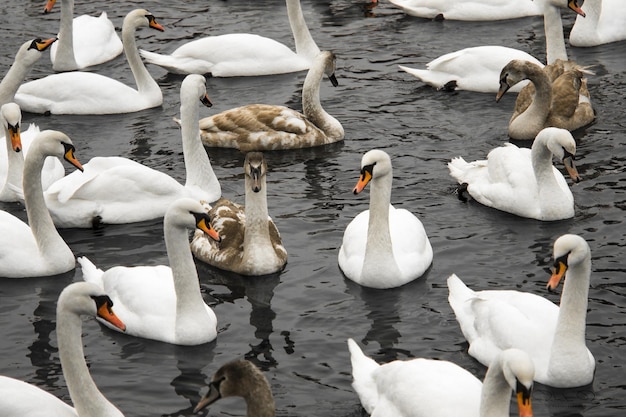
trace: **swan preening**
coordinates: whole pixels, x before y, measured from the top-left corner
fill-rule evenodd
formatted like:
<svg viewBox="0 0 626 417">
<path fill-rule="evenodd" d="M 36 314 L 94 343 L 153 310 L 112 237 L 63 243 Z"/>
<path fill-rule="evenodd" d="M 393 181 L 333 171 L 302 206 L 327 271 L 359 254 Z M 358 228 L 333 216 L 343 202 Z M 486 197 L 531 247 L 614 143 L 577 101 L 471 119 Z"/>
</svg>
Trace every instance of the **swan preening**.
<svg viewBox="0 0 626 417">
<path fill-rule="evenodd" d="M 25 42 L 18 50 L 15 56 L 14 61 L 10 68 L 0 83 L 0 105 L 13 101 L 16 93 L 20 85 L 36 63 L 40 58 L 43 52 L 51 46 L 58 38 L 51 38 L 44 40 L 37 38 Z"/>
<path fill-rule="evenodd" d="M 508 124 L 508 133 L 511 138 L 519 140 L 532 140 L 544 127 L 556 127 L 573 131 L 589 124 L 595 119 L 595 113 L 591 105 L 584 75 L 588 72 L 585 68 L 558 60 L 548 68 L 543 68 L 531 62 L 516 60 L 512 60 L 502 70 L 500 76 L 500 87 L 496 96 L 496 102 L 512 87 L 523 80 L 531 80 L 533 89 L 532 100 L 527 99 L 524 95 L 524 91 L 518 96 L 513 114 Z M 531 90 L 525 94 L 530 94 Z"/>
<path fill-rule="evenodd" d="M 279 74 L 305 70 L 309 68 L 320 51 L 309 31 L 301 9 L 300 0 L 286 0 L 287 12 L 295 43 L 296 53 L 288 47 L 272 39 L 248 33 L 237 33 L 205 37 L 184 44 L 168 55 L 141 50 L 141 54 L 147 62 L 160 66 L 172 73 L 183 74 L 195 73 L 200 74 L 209 74 L 216 77 L 252 76 Z"/>
<path fill-rule="evenodd" d="M 78 282 L 69 285 L 62 291 L 58 299 L 56 317 L 56 331 L 59 355 L 63 374 L 74 408 L 47 392 L 30 384 L 9 377 L 0 377 L 0 390 L 3 394 L 0 398 L 0 408 L 3 416 L 17 416 L 48 415 L 58 417 L 123 417 L 122 413 L 100 392 L 90 374 L 83 350 L 81 316 L 91 316 L 96 315 L 105 322 L 123 331 L 126 325 L 113 312 L 111 299 L 98 287 L 90 283 Z"/>
<path fill-rule="evenodd" d="M 163 101 L 161 89 L 145 67 L 137 49 L 135 36 L 136 28 L 149 27 L 160 31 L 164 30 L 151 13 L 143 9 L 135 9 L 125 16 L 122 28 L 122 39 L 125 54 L 136 83 L 136 89 L 121 82 L 96 73 L 76 71 L 54 74 L 28 82 L 19 87 L 14 99 L 24 111 L 46 114 L 112 114 L 133 112 L 160 106 Z"/>
<path fill-rule="evenodd" d="M 572 180 L 579 183 L 580 179 L 574 163 L 576 144 L 570 132 L 564 129 L 554 128 L 545 128 L 537 135 L 530 150 L 508 143 L 489 152 L 486 160 L 467 162 L 461 157 L 453 158 L 448 164 L 450 173 L 476 201 L 487 206 L 523 217 L 546 221 L 565 219 L 574 217 L 574 199 L 565 178 L 552 164 L 552 156 L 556 157 L 563 162 Z"/>
<path fill-rule="evenodd" d="M 302 91 L 302 101 L 303 113 L 278 105 L 253 104 L 232 109 L 201 119 L 199 123 L 203 143 L 209 147 L 223 147 L 240 149 L 245 152 L 254 151 L 306 148 L 328 144 L 343 140 L 344 130 L 340 122 L 323 109 L 320 102 L 320 83 L 324 75 L 328 76 L 333 86 L 338 85 L 335 75 L 336 56 L 331 52 L 322 50 L 316 57 L 306 76 Z"/>
<path fill-rule="evenodd" d="M 371 181 L 369 210 L 364 211 L 355 217 L 346 228 L 338 256 L 339 266 L 346 277 L 364 286 L 383 289 L 401 286 L 423 275 L 432 263 L 433 253 L 428 237 L 420 220 L 406 209 L 397 209 L 390 203 L 393 177 L 391 160 L 388 154 L 381 150 L 370 150 L 362 157 L 360 178 L 353 190 L 355 194 L 360 193 Z"/>
<path fill-rule="evenodd" d="M 248 152 L 244 160 L 245 183 L 245 205 L 243 206 L 223 198 L 217 201 L 208 212 L 216 230 L 222 238 L 218 243 L 208 239 L 206 235 L 197 230 L 190 245 L 196 258 L 216 267 L 244 275 L 265 275 L 281 271 L 287 262 L 287 253 L 283 245 L 278 229 L 269 215 L 267 203 L 267 164 L 262 153 L 256 152 Z"/>
<path fill-rule="evenodd" d="M 58 131 L 46 130 L 39 133 L 31 147 L 24 162 L 23 179 L 23 191 L 28 221 L 28 225 L 6 212 L 0 211 L 0 276 L 14 278 L 46 276 L 64 273 L 75 267 L 75 258 L 71 250 L 57 231 L 44 201 L 41 174 L 46 157 L 51 156 L 63 158 L 81 171 L 82 167 L 74 155 L 75 149 L 69 137 Z"/>
<path fill-rule="evenodd" d="M 60 30 L 58 35 L 59 41 L 50 48 L 50 57 L 55 71 L 70 71 L 84 68 L 110 61 L 122 53 L 123 46 L 113 24 L 108 18 L 105 11 L 98 17 L 83 15 L 73 18 L 74 8 L 74 0 L 61 0 Z M 44 13 L 49 13 L 58 0 L 48 0 L 44 9 Z"/>
<path fill-rule="evenodd" d="M 546 287 L 553 291 L 564 278 L 560 307 L 538 295 L 512 290 L 494 290 L 472 291 L 454 274 L 448 278 L 449 301 L 465 337 L 470 345 L 468 353 L 485 365 L 489 364 L 501 350 L 512 347 L 526 351 L 535 363 L 535 380 L 542 384 L 562 388 L 583 386 L 592 383 L 595 367 L 595 360 L 586 346 L 585 337 L 586 318 L 591 270 L 591 253 L 587 243 L 581 236 L 566 234 L 555 240 L 553 249 L 554 271 Z"/>
<path fill-rule="evenodd" d="M 88 228 L 104 224 L 121 224 L 143 221 L 163 217 L 170 203 L 182 197 L 189 197 L 210 202 L 217 200 L 221 194 L 221 187 L 212 167 L 208 156 L 202 145 L 198 128 L 199 110 L 199 101 L 205 105 L 209 104 L 204 77 L 200 75 L 189 75 L 182 81 L 180 94 L 182 150 L 186 173 L 186 180 L 184 185 L 168 175 L 129 159 L 120 157 L 95 157 L 85 164 L 83 175 L 68 175 L 55 183 L 45 192 L 46 203 L 57 226 Z"/>
<path fill-rule="evenodd" d="M 247 416 L 262 417 L 275 417 L 275 404 L 269 383 L 261 371 L 250 361 L 241 359 L 229 362 L 220 367 L 214 374 L 211 379 L 208 392 L 203 396 L 192 412 L 197 413 L 222 398 L 233 397 L 243 397 L 247 405 Z"/>
<path fill-rule="evenodd" d="M 126 325 L 125 332 L 130 335 L 180 345 L 196 345 L 206 343 L 215 339 L 217 334 L 217 319 L 212 309 L 204 302 L 200 289 L 197 272 L 189 246 L 188 235 L 189 230 L 198 228 L 215 240 L 220 240 L 219 236 L 212 227 L 209 218 L 200 202 L 187 198 L 176 201 L 170 205 L 164 219 L 164 237 L 170 265 L 124 267 L 119 266 L 103 271 L 97 268 L 85 256 L 78 259 L 82 267 L 84 279 L 99 286 L 109 295 L 115 304 L 117 314 Z"/>
<path fill-rule="evenodd" d="M 426 0 L 390 0 L 391 3 L 400 8 L 407 14 L 413 16 L 430 19 L 439 19 L 473 21 L 487 21 L 511 19 L 529 16 L 538 15 L 542 13 L 541 6 L 531 0 Z"/>
<path fill-rule="evenodd" d="M 381 365 L 365 355 L 353 339 L 348 339 L 353 379 L 352 385 L 367 413 L 373 417 L 446 417 L 453 416 L 476 417 L 509 417 L 511 391 L 516 397 L 520 417 L 532 417 L 531 393 L 533 387 L 534 367 L 529 355 L 518 349 L 503 350 L 490 361 L 483 383 L 468 371 L 449 361 L 419 358 L 403 361 L 397 360 Z"/>
</svg>

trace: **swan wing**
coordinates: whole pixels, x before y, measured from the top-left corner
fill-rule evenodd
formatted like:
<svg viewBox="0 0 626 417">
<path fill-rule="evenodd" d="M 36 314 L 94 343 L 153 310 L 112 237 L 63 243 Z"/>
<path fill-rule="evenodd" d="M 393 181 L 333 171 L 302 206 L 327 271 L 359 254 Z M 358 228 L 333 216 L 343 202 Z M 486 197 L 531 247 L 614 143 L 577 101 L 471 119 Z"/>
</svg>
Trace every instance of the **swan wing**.
<svg viewBox="0 0 626 417">
<path fill-rule="evenodd" d="M 367 240 L 367 234 L 369 219 L 369 210 L 365 210 L 357 215 L 348 225 L 344 232 L 343 238 L 338 257 L 338 264 L 345 275 L 349 277 L 360 277 L 361 275 L 365 259 L 365 255 Z"/>
<path fill-rule="evenodd" d="M 22 381 L 4 376 L 0 376 L 0 392 L 2 392 L 0 399 L 0 415 L 9 417 L 14 416 L 45 417 L 51 416 L 60 417 L 78 417 L 75 409 L 70 406 L 51 394 L 35 386 Z"/>
<path fill-rule="evenodd" d="M 415 278 L 421 276 L 431 264 L 433 259 L 433 253 L 432 248 L 422 222 L 412 213 L 405 209 L 397 209 L 390 205 L 389 221 L 393 252 L 394 257 L 401 272 L 407 277 Z"/>
</svg>

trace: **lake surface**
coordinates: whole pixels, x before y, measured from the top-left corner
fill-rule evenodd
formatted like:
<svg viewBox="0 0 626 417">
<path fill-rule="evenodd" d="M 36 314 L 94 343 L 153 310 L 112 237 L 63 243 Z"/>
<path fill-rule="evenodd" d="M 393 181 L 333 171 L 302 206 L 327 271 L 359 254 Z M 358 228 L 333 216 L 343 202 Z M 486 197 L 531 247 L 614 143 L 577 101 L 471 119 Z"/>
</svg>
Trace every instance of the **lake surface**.
<svg viewBox="0 0 626 417">
<path fill-rule="evenodd" d="M 545 61 L 543 23 L 540 17 L 498 22 L 435 22 L 406 16 L 385 1 L 369 13 L 358 0 L 302 0 L 308 26 L 321 49 L 331 49 L 338 55 L 337 89 L 324 80 L 321 91 L 322 106 L 344 124 L 345 142 L 317 149 L 267 153 L 269 210 L 281 232 L 290 260 L 282 274 L 259 278 L 246 278 L 197 264 L 204 297 L 218 315 L 218 340 L 198 347 L 181 347 L 120 335 L 85 318 L 83 343 L 91 372 L 100 390 L 128 416 L 190 416 L 212 373 L 223 363 L 244 356 L 261 367 L 270 381 L 279 416 L 365 416 L 351 385 L 351 368 L 345 339 L 352 337 L 378 362 L 415 357 L 438 358 L 456 362 L 482 379 L 486 369 L 467 354 L 467 345 L 447 301 L 446 278 L 454 272 L 474 289 L 516 289 L 537 293 L 558 303 L 559 293 L 546 293 L 553 241 L 564 233 L 581 234 L 590 244 L 593 260 L 586 340 L 598 363 L 593 385 L 576 389 L 559 390 L 537 385 L 533 396 L 535 416 L 620 416 L 626 408 L 626 276 L 624 267 L 626 196 L 625 150 L 626 41 L 587 49 L 567 47 L 572 58 L 596 71 L 587 81 L 598 120 L 578 133 L 577 167 L 584 181 L 572 187 L 576 205 L 575 219 L 548 223 L 520 218 L 472 203 L 459 202 L 445 163 L 458 154 L 469 160 L 483 159 L 489 150 L 507 141 L 507 125 L 516 95 L 508 94 L 497 104 L 493 94 L 439 92 L 398 69 L 398 63 L 418 68 L 444 53 L 470 46 L 498 44 L 522 49 Z M 423 222 L 434 250 L 434 264 L 425 276 L 401 288 L 385 291 L 365 289 L 344 278 L 336 263 L 345 225 L 368 206 L 369 192 L 352 195 L 363 153 L 377 147 L 391 154 L 394 170 L 392 202 L 415 213 Z M 180 132 L 171 117 L 178 116 L 181 76 L 169 75 L 156 66 L 148 67 L 165 93 L 162 107 L 131 114 L 108 116 L 43 116 L 24 114 L 23 123 L 66 132 L 76 144 L 78 158 L 84 163 L 94 156 L 123 155 L 184 180 Z M 0 373 L 28 381 L 70 402 L 59 362 L 55 330 L 56 297 L 67 284 L 83 279 L 79 268 L 62 276 L 0 281 Z M 167 30 L 163 33 L 147 29 L 138 30 L 138 46 L 148 50 L 170 52 L 184 42 L 210 34 L 253 32 L 293 45 L 283 0 L 154 2 L 143 3 Z M 93 230 L 61 230 L 76 256 L 86 255 L 98 266 L 167 264 L 160 220 Z M 202 117 L 255 101 L 299 108 L 303 73 L 240 79 L 207 79 L 207 86 L 214 108 L 201 110 Z M 5 74 L 19 46 L 27 39 L 52 36 L 58 32 L 59 4 L 51 14 L 42 15 L 44 2 L 8 0 L 1 18 L 3 34 L 0 74 Z M 225 197 L 243 203 L 243 155 L 235 150 L 208 150 Z M 114 0 L 103 3 L 76 1 L 76 14 L 96 14 L 105 9 L 119 30 L 129 3 Z M 94 70 L 133 85 L 132 77 L 123 56 Z M 244 402 L 236 398 L 212 405 L 207 415 L 245 415 Z M 30 79 L 52 72 L 47 53 L 30 74 Z M 22 205 L 0 203 L 0 208 L 25 217 Z M 567 34 L 575 18 L 569 14 L 564 19 Z"/>
</svg>

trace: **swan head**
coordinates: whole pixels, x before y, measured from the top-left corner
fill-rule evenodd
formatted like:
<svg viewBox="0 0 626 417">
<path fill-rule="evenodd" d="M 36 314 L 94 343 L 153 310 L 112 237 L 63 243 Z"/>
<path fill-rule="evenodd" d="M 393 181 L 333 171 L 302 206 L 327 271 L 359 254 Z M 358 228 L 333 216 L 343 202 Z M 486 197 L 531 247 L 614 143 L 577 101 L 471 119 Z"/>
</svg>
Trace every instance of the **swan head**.
<svg viewBox="0 0 626 417">
<path fill-rule="evenodd" d="M 330 80 L 333 87 L 337 87 L 339 85 L 335 75 L 336 65 L 336 56 L 333 52 L 327 51 L 322 51 L 316 56 L 315 60 L 319 60 L 324 62 L 324 71 Z"/>
<path fill-rule="evenodd" d="M 43 40 L 40 38 L 33 39 L 25 42 L 19 49 L 17 53 L 15 58 L 15 62 L 19 62 L 23 64 L 21 65 L 28 66 L 32 65 L 41 57 L 41 53 L 50 47 L 57 39 L 56 37 Z"/>
<path fill-rule="evenodd" d="M 57 312 L 66 311 L 79 315 L 97 316 L 123 331 L 127 328 L 124 323 L 116 316 L 113 310 L 113 302 L 105 292 L 96 284 L 85 282 L 76 282 L 67 286 L 60 294 L 57 306 Z"/>
<path fill-rule="evenodd" d="M 235 396 L 244 397 L 246 401 L 253 400 L 261 407 L 270 413 L 262 415 L 274 415 L 272 411 L 275 409 L 274 402 L 269 383 L 261 371 L 251 362 L 247 360 L 237 360 L 225 364 L 216 371 L 209 384 L 209 390 L 202 398 L 194 409 L 194 413 L 198 412 L 222 398 Z M 260 413 L 259 409 L 254 411 Z"/>
<path fill-rule="evenodd" d="M 548 282 L 547 287 L 549 291 L 555 290 L 564 277 L 568 269 L 572 266 L 578 265 L 590 257 L 590 249 L 587 242 L 581 236 L 570 234 L 560 236 L 555 242 L 553 250 L 554 266 L 553 272 Z"/>
<path fill-rule="evenodd" d="M 568 173 L 572 180 L 577 183 L 581 181 L 581 178 L 575 166 L 574 162 L 576 151 L 576 143 L 571 133 L 565 129 L 553 127 L 542 129 L 534 140 L 533 145 L 536 143 L 538 147 L 543 142 L 554 156 L 563 162 Z"/>
<path fill-rule="evenodd" d="M 244 163 L 244 168 L 246 179 L 250 181 L 251 187 L 255 193 L 259 192 L 262 188 L 267 170 L 267 165 L 263 155 L 261 152 L 247 152 Z"/>
<path fill-rule="evenodd" d="M 21 108 L 15 103 L 11 102 L 3 105 L 0 109 L 0 117 L 3 121 L 4 128 L 7 132 L 6 140 L 10 140 L 13 151 L 20 152 L 22 148 L 20 132 L 21 118 Z"/>
<path fill-rule="evenodd" d="M 354 195 L 360 193 L 372 179 L 380 178 L 391 174 L 392 172 L 391 160 L 388 154 L 381 150 L 375 149 L 369 151 L 362 157 L 361 166 L 360 177 L 356 185 L 353 190 Z"/>
<path fill-rule="evenodd" d="M 75 149 L 70 138 L 65 134 L 59 131 L 51 130 L 44 130 L 37 135 L 34 140 L 29 153 L 35 151 L 47 156 L 55 156 L 68 162 L 81 171 L 84 170 L 81 164 L 74 155 Z"/>
<path fill-rule="evenodd" d="M 181 103 L 183 100 L 183 96 L 187 94 L 191 94 L 199 97 L 201 103 L 207 107 L 212 107 L 212 103 L 206 91 L 206 81 L 204 76 L 197 74 L 191 74 L 186 76 L 181 85 Z"/>
<path fill-rule="evenodd" d="M 515 59 L 517 60 L 512 60 L 501 70 L 500 77 L 500 86 L 496 96 L 496 102 L 498 102 L 507 91 L 518 83 L 528 78 L 528 74 L 532 72 L 543 71 L 541 67 L 533 62 Z"/>
<path fill-rule="evenodd" d="M 501 353 L 500 358 L 502 365 L 502 369 L 504 377 L 507 383 L 516 394 L 519 412 L 520 417 L 532 417 L 531 395 L 533 386 L 533 381 L 535 373 L 534 364 L 529 355 L 524 351 L 517 349 L 508 349 Z"/>
<path fill-rule="evenodd" d="M 201 230 L 214 240 L 220 243 L 221 239 L 217 232 L 213 227 L 209 216 L 205 208 L 202 203 L 191 198 L 182 198 L 173 202 L 169 207 L 165 215 L 164 222 L 165 226 L 171 225 L 192 230 L 196 228 Z"/>
<path fill-rule="evenodd" d="M 165 30 L 163 26 L 158 23 L 154 15 L 153 15 L 148 11 L 144 9 L 135 9 L 126 15 L 123 22 L 123 26 L 129 26 L 137 28 L 142 27 L 149 27 L 158 30 L 162 32 Z"/>
</svg>

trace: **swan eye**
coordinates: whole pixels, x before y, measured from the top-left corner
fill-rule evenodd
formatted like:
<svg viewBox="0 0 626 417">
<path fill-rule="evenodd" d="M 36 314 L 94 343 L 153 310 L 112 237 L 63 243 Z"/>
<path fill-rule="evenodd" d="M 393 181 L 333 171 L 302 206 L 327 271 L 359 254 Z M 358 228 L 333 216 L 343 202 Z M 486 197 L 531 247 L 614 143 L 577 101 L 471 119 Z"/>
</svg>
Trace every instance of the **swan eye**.
<svg viewBox="0 0 626 417">
<path fill-rule="evenodd" d="M 41 38 L 35 38 L 31 43 L 28 49 L 35 49 L 39 50 L 38 44 L 39 44 L 43 42 Z"/>
</svg>

